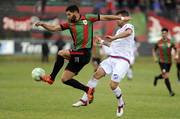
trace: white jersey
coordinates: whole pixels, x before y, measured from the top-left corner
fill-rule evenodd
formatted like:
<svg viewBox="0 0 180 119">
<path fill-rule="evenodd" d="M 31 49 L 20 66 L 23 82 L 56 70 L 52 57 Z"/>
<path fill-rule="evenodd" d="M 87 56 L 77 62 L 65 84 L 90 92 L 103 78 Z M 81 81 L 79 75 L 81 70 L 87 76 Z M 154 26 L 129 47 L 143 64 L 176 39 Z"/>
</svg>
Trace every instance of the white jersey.
<svg viewBox="0 0 180 119">
<path fill-rule="evenodd" d="M 135 37 L 134 26 L 131 24 L 126 24 L 124 25 L 120 28 L 117 30 L 115 35 L 117 35 L 122 32 L 127 31 L 125 30 L 130 29 L 132 30 L 132 34 L 129 36 L 124 38 L 120 38 L 113 41 L 111 43 L 110 47 L 111 51 L 110 55 L 113 56 L 119 56 L 123 57 L 127 59 L 131 62 L 132 58 L 133 60 L 134 54 L 133 56 L 134 52 L 134 48 L 135 44 L 134 37 Z"/>
</svg>

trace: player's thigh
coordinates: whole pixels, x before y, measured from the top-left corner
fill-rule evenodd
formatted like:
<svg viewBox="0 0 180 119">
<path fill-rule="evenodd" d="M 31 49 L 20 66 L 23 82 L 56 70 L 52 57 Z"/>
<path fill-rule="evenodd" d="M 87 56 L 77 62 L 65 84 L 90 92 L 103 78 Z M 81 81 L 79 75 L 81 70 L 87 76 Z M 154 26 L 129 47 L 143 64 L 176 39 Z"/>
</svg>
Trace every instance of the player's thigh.
<svg viewBox="0 0 180 119">
<path fill-rule="evenodd" d="M 104 60 L 100 63 L 100 66 L 104 71 L 107 75 L 108 74 L 112 73 L 112 69 L 113 63 L 112 63 L 110 58 L 108 58 Z"/>
<path fill-rule="evenodd" d="M 166 65 L 166 69 L 165 78 L 168 78 L 169 77 L 169 73 L 171 68 L 171 64 L 167 63 Z"/>
<path fill-rule="evenodd" d="M 130 66 L 128 62 L 122 59 L 121 59 L 119 60 L 118 60 L 116 64 L 113 68 L 112 77 L 111 75 L 111 80 L 118 83 L 119 82 L 124 78 Z"/>
<path fill-rule="evenodd" d="M 70 59 L 71 55 L 70 56 L 70 51 L 68 50 L 60 50 L 59 52 L 58 50 L 58 55 L 59 55 L 65 58 L 66 59 Z"/>
<path fill-rule="evenodd" d="M 65 70 L 62 75 L 61 80 L 63 82 L 64 82 L 73 78 L 76 74 L 74 72 L 67 70 Z"/>
<path fill-rule="evenodd" d="M 98 67 L 98 68 L 94 74 L 94 78 L 99 79 L 105 76 L 106 74 L 106 73 L 102 67 Z"/>
</svg>

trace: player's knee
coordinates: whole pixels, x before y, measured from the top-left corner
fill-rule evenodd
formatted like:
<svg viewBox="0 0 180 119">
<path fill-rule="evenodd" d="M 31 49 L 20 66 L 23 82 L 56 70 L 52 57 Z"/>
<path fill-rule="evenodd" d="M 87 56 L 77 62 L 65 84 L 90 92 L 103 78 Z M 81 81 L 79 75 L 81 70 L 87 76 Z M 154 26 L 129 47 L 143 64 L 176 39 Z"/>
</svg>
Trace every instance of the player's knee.
<svg viewBox="0 0 180 119">
<path fill-rule="evenodd" d="M 164 79 L 167 79 L 169 77 L 168 73 L 165 73 L 164 75 Z"/>
<path fill-rule="evenodd" d="M 103 76 L 100 72 L 96 71 L 94 74 L 94 78 L 97 79 L 99 79 Z"/>
<path fill-rule="evenodd" d="M 67 83 L 65 82 L 69 81 L 65 78 L 61 78 L 61 82 L 65 84 Z"/>
<path fill-rule="evenodd" d="M 111 90 L 115 90 L 117 87 L 118 86 L 111 84 L 113 83 L 108 84 L 110 85 Z"/>
<path fill-rule="evenodd" d="M 98 68 L 96 72 L 94 74 L 94 78 L 99 79 L 103 77 L 104 75 L 105 77 L 105 72 L 100 68 Z"/>
<path fill-rule="evenodd" d="M 117 82 L 115 82 L 111 80 L 110 84 L 110 88 L 113 90 L 115 90 L 119 85 L 119 83 Z"/>
</svg>

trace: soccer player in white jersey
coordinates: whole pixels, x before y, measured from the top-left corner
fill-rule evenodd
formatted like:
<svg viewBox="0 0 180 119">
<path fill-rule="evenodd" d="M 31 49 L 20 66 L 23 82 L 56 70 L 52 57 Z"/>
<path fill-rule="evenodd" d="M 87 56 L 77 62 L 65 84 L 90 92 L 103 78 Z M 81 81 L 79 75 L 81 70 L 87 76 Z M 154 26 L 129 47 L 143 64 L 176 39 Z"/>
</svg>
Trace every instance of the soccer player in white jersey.
<svg viewBox="0 0 180 119">
<path fill-rule="evenodd" d="M 118 101 L 117 113 L 115 114 L 119 117 L 122 116 L 123 113 L 124 103 L 122 96 L 122 92 L 119 86 L 120 81 L 123 79 L 126 74 L 128 69 L 129 69 L 130 64 L 130 60 L 134 57 L 133 53 L 134 47 L 134 29 L 133 25 L 123 21 L 123 22 L 118 20 L 117 23 L 119 27 L 119 28 L 114 36 L 109 36 L 111 35 L 106 36 L 106 40 L 107 39 L 104 43 L 101 39 L 101 43 L 106 44 L 106 41 L 109 41 L 110 43 L 110 52 L 109 57 L 101 62 L 100 65 L 97 70 L 89 81 L 87 85 L 90 87 L 95 88 L 97 84 L 99 79 L 103 77 L 107 74 L 111 74 L 111 79 L 110 86 Z M 73 105 L 74 107 L 85 106 L 89 103 L 92 103 L 90 102 L 89 102 L 86 94 L 84 94 L 82 98 L 77 102 L 74 104 Z M 129 13 L 126 11 L 125 10 L 117 12 L 117 15 L 124 17 L 129 16 Z"/>
</svg>

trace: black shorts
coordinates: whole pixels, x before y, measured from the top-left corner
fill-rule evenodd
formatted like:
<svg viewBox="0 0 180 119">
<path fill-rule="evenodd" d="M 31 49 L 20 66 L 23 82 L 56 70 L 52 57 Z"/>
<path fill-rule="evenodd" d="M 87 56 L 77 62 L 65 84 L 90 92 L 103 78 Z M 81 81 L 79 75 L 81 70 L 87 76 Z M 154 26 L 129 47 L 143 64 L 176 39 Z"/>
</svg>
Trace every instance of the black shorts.
<svg viewBox="0 0 180 119">
<path fill-rule="evenodd" d="M 99 65 L 101 61 L 101 58 L 97 57 L 93 57 L 92 60 L 93 63 L 97 65 Z"/>
<path fill-rule="evenodd" d="M 69 62 L 66 67 L 65 70 L 68 70 L 76 74 L 77 75 L 82 68 L 87 64 L 89 63 L 91 56 L 91 49 L 80 49 L 78 50 L 70 50 L 70 54 L 71 56 Z"/>
<path fill-rule="evenodd" d="M 165 72 L 169 72 L 171 67 L 171 63 L 163 63 L 159 62 L 160 67 L 162 72 L 164 73 Z"/>
<path fill-rule="evenodd" d="M 176 63 L 176 67 L 179 71 L 180 69 L 180 63 Z"/>
</svg>

